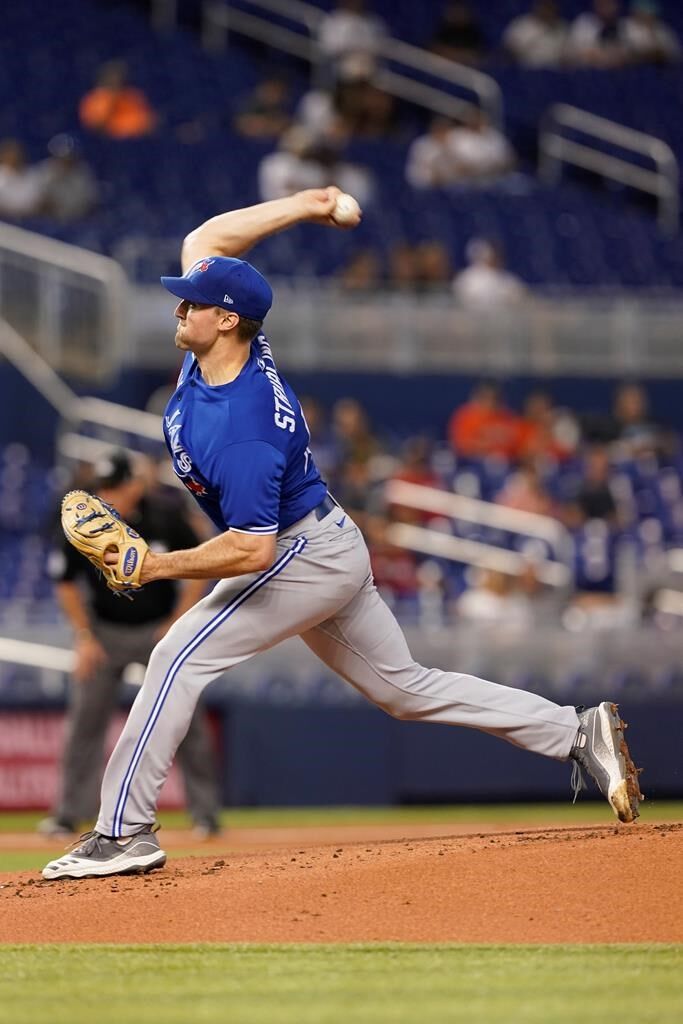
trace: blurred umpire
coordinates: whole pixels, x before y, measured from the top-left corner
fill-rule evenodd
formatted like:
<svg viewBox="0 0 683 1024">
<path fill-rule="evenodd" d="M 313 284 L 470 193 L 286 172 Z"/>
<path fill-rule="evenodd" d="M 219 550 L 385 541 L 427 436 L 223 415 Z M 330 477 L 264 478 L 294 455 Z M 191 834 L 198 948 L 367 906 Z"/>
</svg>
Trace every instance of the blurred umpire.
<svg viewBox="0 0 683 1024">
<path fill-rule="evenodd" d="M 70 695 L 66 742 L 63 754 L 61 792 L 53 814 L 38 825 L 40 833 L 56 836 L 77 832 L 82 821 L 91 821 L 97 814 L 107 728 L 117 706 L 124 670 L 131 663 L 146 664 L 154 646 L 173 622 L 205 595 L 206 581 L 157 581 L 138 591 L 133 602 L 112 593 L 92 565 L 63 538 L 50 558 L 50 574 L 55 583 L 57 598 L 74 631 L 76 660 Z M 94 490 L 146 538 L 154 551 L 165 551 L 196 546 L 200 541 L 179 507 L 145 493 L 145 482 L 125 452 L 116 451 L 95 466 Z M 219 802 L 214 758 L 203 707 L 199 705 L 177 754 L 184 781 L 187 803 L 197 837 L 206 837 L 219 832 L 218 816 Z"/>
</svg>

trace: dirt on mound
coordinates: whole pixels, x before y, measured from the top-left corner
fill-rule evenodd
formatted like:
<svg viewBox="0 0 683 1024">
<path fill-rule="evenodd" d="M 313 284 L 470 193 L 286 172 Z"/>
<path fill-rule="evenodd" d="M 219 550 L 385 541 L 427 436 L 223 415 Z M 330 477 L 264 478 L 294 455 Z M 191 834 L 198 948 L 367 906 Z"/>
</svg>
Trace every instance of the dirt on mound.
<svg viewBox="0 0 683 1024">
<path fill-rule="evenodd" d="M 132 943 L 345 941 L 482 942 L 683 942 L 683 823 L 519 831 L 340 842 L 336 845 L 312 844 L 308 830 L 292 835 L 289 842 L 255 850 L 213 843 L 211 856 L 170 859 L 166 867 L 147 875 L 49 882 L 29 874 L 0 875 L 0 941 L 15 943 L 54 942 Z"/>
</svg>

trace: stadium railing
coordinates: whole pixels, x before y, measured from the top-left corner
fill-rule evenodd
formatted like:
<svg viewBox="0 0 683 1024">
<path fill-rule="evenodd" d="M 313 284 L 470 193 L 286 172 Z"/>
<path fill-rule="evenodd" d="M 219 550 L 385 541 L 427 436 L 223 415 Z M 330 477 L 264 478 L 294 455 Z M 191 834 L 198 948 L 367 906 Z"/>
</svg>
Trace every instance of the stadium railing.
<svg viewBox="0 0 683 1024">
<path fill-rule="evenodd" d="M 560 522 L 550 517 L 507 508 L 497 504 L 425 486 L 392 479 L 385 486 L 385 499 L 388 504 L 424 511 L 450 519 L 486 527 L 522 538 L 535 539 L 548 546 L 554 555 L 552 559 L 541 555 L 531 556 L 490 543 L 452 536 L 432 527 L 394 522 L 387 530 L 387 540 L 397 546 L 461 563 L 494 570 L 517 577 L 532 559 L 536 576 L 541 583 L 554 587 L 570 588 L 573 575 L 574 545 L 570 533 Z"/>
<path fill-rule="evenodd" d="M 496 80 L 482 72 L 439 56 L 390 36 L 386 36 L 378 43 L 377 56 L 384 61 L 373 76 L 373 82 L 386 92 L 437 113 L 456 118 L 466 115 L 474 104 L 483 108 L 495 125 L 502 121 L 502 95 Z M 300 0 L 241 0 L 242 5 L 256 8 L 256 14 L 242 10 L 233 3 L 227 4 L 219 0 L 207 0 L 202 7 L 202 38 L 207 49 L 215 50 L 224 47 L 227 33 L 235 31 L 308 61 L 313 66 L 314 82 L 324 61 L 315 44 L 314 36 L 325 15 L 320 9 Z M 296 30 L 274 23 L 267 15 L 275 15 L 293 24 Z M 452 88 L 465 92 L 470 99 L 452 95 Z M 419 79 L 427 76 L 438 84 L 430 85 Z"/>
<path fill-rule="evenodd" d="M 127 279 L 120 265 L 110 258 L 0 222 L 0 315 L 55 369 L 87 379 L 100 381 L 109 377 L 122 363 L 125 350 Z"/>
<path fill-rule="evenodd" d="M 672 148 L 662 140 L 568 104 L 554 104 L 546 112 L 542 119 L 539 131 L 539 175 L 547 184 L 556 184 L 559 180 L 563 164 L 571 164 L 655 196 L 658 204 L 658 221 L 662 230 L 672 236 L 678 232 L 680 207 L 678 162 Z M 643 156 L 655 163 L 655 171 L 644 168 L 634 162 L 634 158 Z M 605 146 L 630 154 L 630 160 L 603 150 Z M 566 137 L 565 132 L 574 132 L 582 137 L 582 141 Z"/>
</svg>

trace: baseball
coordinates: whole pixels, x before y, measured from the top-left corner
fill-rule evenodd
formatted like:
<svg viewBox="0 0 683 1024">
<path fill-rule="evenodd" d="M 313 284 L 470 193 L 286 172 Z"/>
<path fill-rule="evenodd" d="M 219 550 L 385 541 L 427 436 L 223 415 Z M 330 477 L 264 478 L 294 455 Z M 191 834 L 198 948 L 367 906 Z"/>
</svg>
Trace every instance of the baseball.
<svg viewBox="0 0 683 1024">
<path fill-rule="evenodd" d="M 343 226 L 355 223 L 360 214 L 360 206 L 354 197 L 349 194 L 342 193 L 337 197 L 335 206 L 332 215 L 332 219 L 338 224 Z"/>
</svg>

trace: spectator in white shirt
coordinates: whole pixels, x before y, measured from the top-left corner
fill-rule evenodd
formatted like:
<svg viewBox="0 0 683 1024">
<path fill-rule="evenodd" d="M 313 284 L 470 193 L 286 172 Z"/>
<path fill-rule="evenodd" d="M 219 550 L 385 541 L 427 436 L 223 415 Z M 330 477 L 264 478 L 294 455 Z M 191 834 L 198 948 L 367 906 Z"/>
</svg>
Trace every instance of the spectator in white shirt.
<svg viewBox="0 0 683 1024">
<path fill-rule="evenodd" d="M 659 5 L 652 0 L 633 0 L 630 6 L 629 14 L 622 22 L 622 37 L 631 62 L 640 63 L 668 64 L 679 61 L 681 56 L 681 48 L 677 34 L 659 18 Z"/>
<path fill-rule="evenodd" d="M 408 151 L 405 174 L 409 184 L 416 188 L 436 188 L 446 186 L 459 180 L 458 162 L 453 151 L 453 139 L 454 125 L 450 119 L 438 115 L 431 120 L 427 134 L 415 138 Z"/>
<path fill-rule="evenodd" d="M 568 24 L 561 16 L 556 0 L 536 0 L 529 12 L 514 19 L 507 27 L 503 36 L 503 46 L 517 64 L 527 67 L 553 67 L 563 64 L 568 33 Z"/>
<path fill-rule="evenodd" d="M 290 129 L 281 136 L 278 148 L 262 158 L 258 168 L 259 195 L 262 201 L 281 198 L 294 192 L 310 188 L 319 188 L 327 184 L 322 166 L 311 157 L 313 140 L 306 130 L 298 126 Z"/>
<path fill-rule="evenodd" d="M 337 7 L 323 17 L 319 25 L 317 41 L 321 55 L 326 60 L 338 64 L 343 58 L 352 54 L 361 54 L 376 55 L 386 31 L 383 21 L 373 14 L 366 12 L 365 0 L 339 0 Z"/>
<path fill-rule="evenodd" d="M 491 569 L 481 569 L 469 573 L 474 576 L 474 583 L 467 588 L 454 604 L 457 618 L 473 625 L 508 627 L 521 630 L 533 625 L 534 615 L 532 603 L 528 595 L 523 592 L 516 577 Z"/>
<path fill-rule="evenodd" d="M 320 166 L 322 174 L 327 184 L 335 185 L 344 192 L 353 195 L 362 207 L 367 207 L 372 199 L 374 188 L 374 181 L 371 172 L 365 167 L 342 159 L 341 152 L 341 144 L 344 138 L 340 136 L 339 145 L 333 137 L 327 140 L 314 143 L 308 154 L 309 158 L 313 160 Z"/>
<path fill-rule="evenodd" d="M 297 126 L 290 129 L 283 135 L 278 149 L 262 158 L 258 171 L 259 191 L 262 201 L 281 198 L 294 192 L 310 188 L 319 188 L 332 184 L 353 195 L 362 206 L 370 204 L 373 192 L 373 178 L 366 168 L 341 160 L 337 149 L 331 144 L 314 140 L 305 129 Z"/>
<path fill-rule="evenodd" d="M 507 174 L 514 169 L 516 161 L 514 151 L 503 133 L 492 125 L 486 113 L 478 108 L 473 108 L 464 126 L 454 129 L 450 137 L 451 150 L 458 167 L 458 176 L 461 181 L 485 183 Z"/>
<path fill-rule="evenodd" d="M 6 138 L 0 144 L 0 216 L 16 219 L 20 219 L 37 215 L 41 212 L 44 192 L 43 177 L 38 168 L 29 166 L 23 145 L 16 138 Z"/>
<path fill-rule="evenodd" d="M 99 187 L 92 170 L 83 157 L 75 138 L 65 133 L 60 133 L 51 139 L 48 145 L 49 158 L 38 165 L 36 171 L 40 176 L 42 192 L 42 211 L 45 216 L 63 222 L 78 221 L 92 211 L 98 201 Z"/>
<path fill-rule="evenodd" d="M 528 293 L 525 285 L 518 277 L 506 270 L 500 249 L 492 243 L 483 239 L 476 238 L 469 241 L 466 251 L 466 257 L 470 265 L 456 276 L 453 283 L 453 291 L 459 305 L 463 308 L 473 312 L 497 312 L 519 304 L 527 297 Z"/>
<path fill-rule="evenodd" d="M 623 35 L 623 25 L 620 19 L 620 9 L 619 0 L 593 0 L 593 10 L 579 15 L 570 26 L 567 49 L 568 61 L 575 64 L 600 68 L 612 68 L 624 65 L 627 60 L 627 51 Z"/>
</svg>

